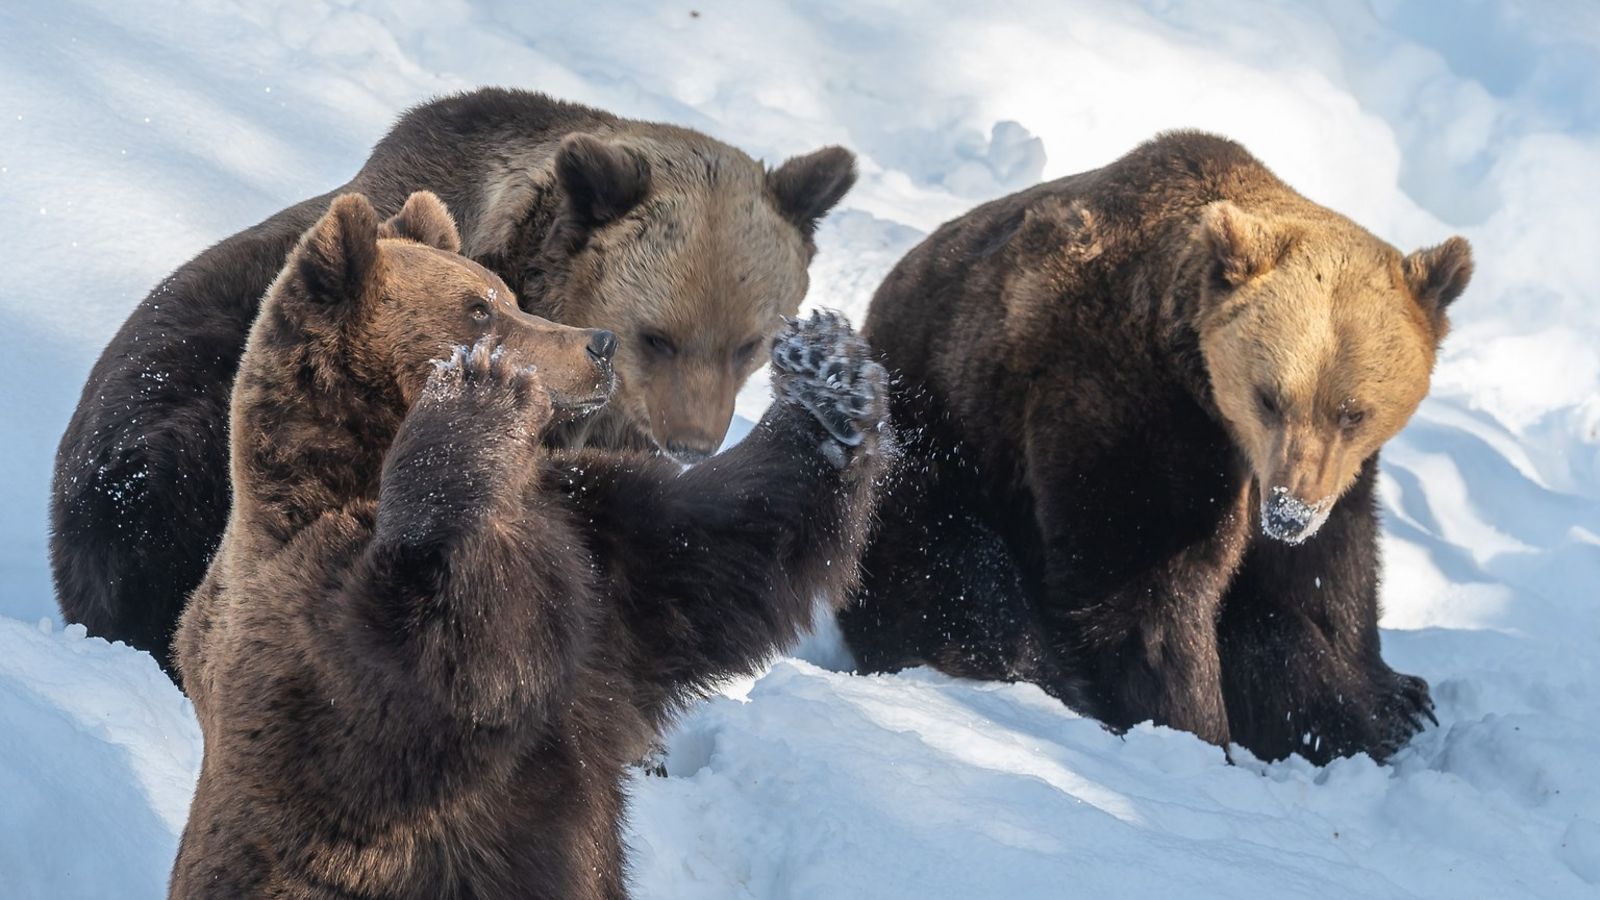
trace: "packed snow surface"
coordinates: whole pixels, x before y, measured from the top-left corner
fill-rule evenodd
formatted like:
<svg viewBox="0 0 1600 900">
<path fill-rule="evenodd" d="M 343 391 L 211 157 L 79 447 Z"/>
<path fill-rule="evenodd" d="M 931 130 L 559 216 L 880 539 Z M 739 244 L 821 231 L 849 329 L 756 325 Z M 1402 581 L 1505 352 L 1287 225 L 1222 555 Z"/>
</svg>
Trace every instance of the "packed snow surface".
<svg viewBox="0 0 1600 900">
<path fill-rule="evenodd" d="M 861 316 L 877 280 L 922 234 L 978 202 L 1044 179 L 1102 165 L 1163 128 L 1198 126 L 1237 137 L 1301 190 L 1408 250 L 1460 232 L 1474 242 L 1479 266 L 1438 364 L 1433 395 L 1384 455 L 1386 654 L 1395 667 L 1430 679 L 1441 719 L 1384 768 L 1358 757 L 1315 769 L 1302 761 L 1226 764 L 1221 751 L 1179 732 L 1143 726 L 1120 738 L 1066 711 L 1032 686 L 958 682 L 927 671 L 859 678 L 829 627 L 772 670 L 705 703 L 672 735 L 667 778 L 636 776 L 629 834 L 640 898 L 942 898 L 1059 896 L 1600 897 L 1600 274 L 1600 6 L 1589 2 L 1330 0 L 1293 5 L 1261 0 L 1003 0 L 995 3 L 741 0 L 583 4 L 448 1 L 18 0 L 0 6 L 0 482 L 0 897 L 161 897 L 201 755 L 190 706 L 144 654 L 60 627 L 44 562 L 50 457 L 93 359 L 135 303 L 162 276 L 211 242 L 347 179 L 401 108 L 439 93 L 490 83 L 535 88 L 623 113 L 700 128 L 772 161 L 833 142 L 859 151 L 863 180 L 822 230 L 810 303 Z M 770 390 L 760 377 L 741 395 L 740 416 L 757 417 Z"/>
</svg>

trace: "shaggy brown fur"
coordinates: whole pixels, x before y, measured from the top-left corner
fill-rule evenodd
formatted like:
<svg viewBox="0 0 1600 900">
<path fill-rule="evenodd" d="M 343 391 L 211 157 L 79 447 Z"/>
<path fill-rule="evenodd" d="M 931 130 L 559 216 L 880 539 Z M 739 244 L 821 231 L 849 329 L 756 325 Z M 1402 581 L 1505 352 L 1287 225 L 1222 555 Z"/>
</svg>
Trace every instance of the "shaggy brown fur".
<svg viewBox="0 0 1600 900">
<path fill-rule="evenodd" d="M 1387 757 L 1431 714 L 1425 682 L 1389 670 L 1378 653 L 1378 519 L 1373 494 L 1378 449 L 1405 424 L 1425 394 L 1446 313 L 1471 276 L 1471 251 L 1461 238 L 1405 257 L 1346 219 L 1297 195 L 1235 143 L 1199 133 L 1171 133 L 1112 164 L 992 202 L 943 227 L 900 263 L 877 292 L 864 332 L 901 380 L 893 398 L 898 418 L 925 426 L 907 450 L 908 469 L 885 504 L 885 523 L 867 557 L 861 605 L 842 615 L 845 633 L 865 668 L 886 670 L 927 661 L 955 674 L 1036 680 L 1062 699 L 1121 728 L 1148 718 L 1274 758 L 1299 751 L 1316 760 L 1362 751 Z"/>
<path fill-rule="evenodd" d="M 517 310 L 507 286 L 483 268 L 445 252 L 455 240 L 435 199 L 418 195 L 384 231 L 364 197 L 342 196 L 301 243 L 267 297 L 242 362 L 231 409 L 234 503 L 223 546 L 183 618 L 177 658 L 206 736 L 204 765 L 170 888 L 172 897 L 615 898 L 624 896 L 621 768 L 639 755 L 674 711 L 717 679 L 752 670 L 808 624 L 816 592 L 839 596 L 851 585 L 884 456 L 878 452 L 886 396 L 885 375 L 843 323 L 823 317 L 790 328 L 773 363 L 781 400 L 739 447 L 688 471 L 658 456 L 544 450 L 539 439 L 563 408 L 593 402 L 609 389 L 608 335 L 546 324 Z"/>
<path fill-rule="evenodd" d="M 463 251 L 514 286 L 526 310 L 566 324 L 607 329 L 619 334 L 617 398 L 597 416 L 565 422 L 549 438 L 562 446 L 660 447 L 686 461 L 703 458 L 721 444 L 738 387 L 765 359 L 767 340 L 804 297 L 815 223 L 841 198 L 854 179 L 853 158 L 837 147 L 796 158 L 769 172 L 740 151 L 691 130 L 629 120 L 528 92 L 487 89 L 422 105 L 404 116 L 343 191 L 360 191 L 384 214 L 392 213 L 417 189 L 441 195 L 460 220 Z M 51 558 L 59 602 L 66 619 L 151 652 L 164 664 L 183 600 L 200 580 L 228 517 L 226 426 L 229 390 L 259 301 L 297 239 L 326 209 L 333 193 L 297 205 L 207 250 L 160 284 L 132 314 L 93 369 L 58 452 L 53 489 Z"/>
</svg>

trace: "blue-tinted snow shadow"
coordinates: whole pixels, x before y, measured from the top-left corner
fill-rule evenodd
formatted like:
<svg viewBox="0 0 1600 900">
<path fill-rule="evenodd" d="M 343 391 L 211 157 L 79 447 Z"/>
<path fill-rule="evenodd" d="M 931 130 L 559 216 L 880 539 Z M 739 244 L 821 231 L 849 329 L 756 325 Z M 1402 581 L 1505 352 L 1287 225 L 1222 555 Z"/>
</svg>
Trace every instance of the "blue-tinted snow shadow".
<svg viewBox="0 0 1600 900">
<path fill-rule="evenodd" d="M 0 419 L 7 435 L 0 443 L 0 615 L 27 620 L 56 615 L 46 553 L 48 526 L 48 494 L 55 449 L 80 394 L 96 348 L 75 347 L 61 337 L 33 327 L 8 306 L 0 305 L 0 385 Z"/>
<path fill-rule="evenodd" d="M 177 837 L 151 807 L 126 749 L 85 732 L 85 725 L 21 682 L 0 675 L 0 797 L 4 798 L 8 831 L 0 845 L 0 873 L 9 873 L 0 893 L 16 900 L 65 900 L 102 897 L 109 886 L 115 885 L 118 897 L 154 899 L 165 895 L 168 876 L 177 848 Z"/>
</svg>

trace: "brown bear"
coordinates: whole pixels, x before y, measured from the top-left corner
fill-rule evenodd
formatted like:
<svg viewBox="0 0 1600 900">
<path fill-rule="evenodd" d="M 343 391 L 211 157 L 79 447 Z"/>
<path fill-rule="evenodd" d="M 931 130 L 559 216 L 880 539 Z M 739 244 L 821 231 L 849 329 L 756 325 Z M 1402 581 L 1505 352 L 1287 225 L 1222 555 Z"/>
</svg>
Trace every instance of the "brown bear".
<svg viewBox="0 0 1600 900">
<path fill-rule="evenodd" d="M 763 360 L 782 315 L 794 315 L 805 293 L 815 225 L 854 182 L 854 158 L 837 147 L 798 157 L 769 172 L 738 150 L 691 130 L 635 121 L 524 91 L 486 89 L 429 103 L 404 115 L 353 180 L 333 193 L 303 202 L 210 248 L 158 285 L 128 319 L 94 366 L 57 454 L 51 503 L 51 564 L 62 615 L 99 635 L 150 651 L 165 666 L 182 603 L 202 577 L 228 517 L 226 426 L 229 389 L 261 297 L 296 241 L 341 191 L 362 191 L 384 214 L 393 213 L 414 190 L 430 189 L 445 200 L 461 222 L 464 252 L 508 281 L 526 310 L 568 325 L 609 329 L 619 335 L 616 397 L 597 415 L 573 418 L 550 432 L 552 444 L 658 448 L 686 462 L 704 458 L 719 446 L 731 419 L 735 393 Z"/>
<path fill-rule="evenodd" d="M 1463 292 L 1472 271 L 1470 247 L 1460 238 L 1405 256 L 1348 220 L 1299 196 L 1236 143 L 1198 132 L 1160 135 L 1105 168 L 1070 176 L 988 203 L 940 228 L 893 269 L 874 298 L 863 332 L 894 374 L 893 415 L 919 428 L 905 437 L 907 464 L 884 499 L 883 524 L 864 559 L 859 603 L 840 614 L 843 630 L 863 669 L 886 670 L 926 663 L 957 675 L 1035 681 L 1065 702 L 1119 729 L 1149 719 L 1272 759 L 1298 752 L 1315 761 L 1362 752 L 1386 759 L 1433 715 L 1425 681 L 1393 672 L 1381 659 L 1378 633 L 1379 521 L 1374 493 L 1379 449 L 1404 426 L 1426 393 L 1448 306 Z"/>
<path fill-rule="evenodd" d="M 501 278 L 458 255 L 456 231 L 436 197 L 418 193 L 386 224 L 362 195 L 342 195 L 300 243 L 266 297 L 236 378 L 231 411 L 232 507 L 222 546 L 182 619 L 176 659 L 206 736 L 202 771 L 170 885 L 172 897 L 617 898 L 627 895 L 619 827 L 624 806 L 622 772 L 681 706 L 721 678 L 751 671 L 809 625 L 814 596 L 849 590 L 885 460 L 887 375 L 841 319 L 819 315 L 787 327 L 772 353 L 778 401 L 740 445 L 692 469 L 655 454 L 546 449 L 541 435 L 608 396 L 614 340 L 610 333 L 562 327 L 524 313 Z"/>
</svg>

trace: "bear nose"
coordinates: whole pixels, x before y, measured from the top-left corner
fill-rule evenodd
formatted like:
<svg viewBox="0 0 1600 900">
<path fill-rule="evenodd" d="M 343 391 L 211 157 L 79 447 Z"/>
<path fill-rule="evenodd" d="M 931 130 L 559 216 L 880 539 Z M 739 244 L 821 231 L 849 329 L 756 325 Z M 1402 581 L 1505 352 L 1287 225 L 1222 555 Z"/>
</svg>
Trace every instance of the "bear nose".
<svg viewBox="0 0 1600 900">
<path fill-rule="evenodd" d="M 1296 543 L 1303 539 L 1316 517 L 1316 509 L 1293 495 L 1284 487 L 1274 487 L 1272 495 L 1262 503 L 1262 528 L 1266 535 L 1278 540 Z"/>
<path fill-rule="evenodd" d="M 614 333 L 608 330 L 601 330 L 596 332 L 591 336 L 587 348 L 588 355 L 598 363 L 605 363 L 610 361 L 618 345 L 618 338 Z"/>
</svg>

